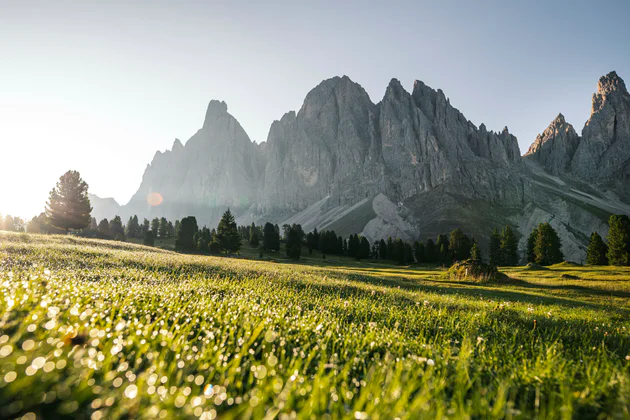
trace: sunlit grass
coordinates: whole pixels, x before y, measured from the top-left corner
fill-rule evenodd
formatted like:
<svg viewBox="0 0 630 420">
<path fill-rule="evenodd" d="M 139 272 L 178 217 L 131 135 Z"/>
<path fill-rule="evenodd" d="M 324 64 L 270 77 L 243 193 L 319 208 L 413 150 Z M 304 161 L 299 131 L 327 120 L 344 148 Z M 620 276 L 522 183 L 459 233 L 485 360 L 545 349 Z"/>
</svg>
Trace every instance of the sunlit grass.
<svg viewBox="0 0 630 420">
<path fill-rule="evenodd" d="M 0 233 L 0 417 L 18 417 L 31 412 L 45 417 L 112 418 L 274 418 L 436 418 L 440 417 L 539 418 L 630 416 L 630 270 L 618 268 L 555 267 L 537 272 L 518 268 L 504 270 L 515 280 L 508 285 L 482 285 L 447 281 L 441 270 L 360 264 L 315 266 L 184 255 L 130 244 L 66 237 Z M 577 280 L 560 279 L 563 272 L 578 276 Z"/>
</svg>

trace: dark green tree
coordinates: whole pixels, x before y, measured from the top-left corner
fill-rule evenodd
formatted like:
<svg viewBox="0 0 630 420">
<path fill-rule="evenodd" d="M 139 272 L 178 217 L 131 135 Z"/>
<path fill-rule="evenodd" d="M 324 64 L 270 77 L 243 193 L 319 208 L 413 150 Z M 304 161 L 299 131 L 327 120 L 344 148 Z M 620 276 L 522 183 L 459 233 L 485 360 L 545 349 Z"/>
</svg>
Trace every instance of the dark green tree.
<svg viewBox="0 0 630 420">
<path fill-rule="evenodd" d="M 501 246 L 501 236 L 497 228 L 495 228 L 492 233 L 490 237 L 489 250 L 489 260 L 490 264 L 497 266 L 503 265 L 502 259 Z"/>
<path fill-rule="evenodd" d="M 79 172 L 75 171 L 69 171 L 61 176 L 55 187 L 51 190 L 45 211 L 48 224 L 52 226 L 66 231 L 84 229 L 88 227 L 91 219 L 90 215 L 92 210 L 88 196 L 88 186 L 86 182 L 81 179 Z"/>
<path fill-rule="evenodd" d="M 417 263 L 421 263 L 425 262 L 425 247 L 423 243 L 418 241 L 415 241 L 413 245 L 414 256 L 415 260 Z"/>
<path fill-rule="evenodd" d="M 275 228 L 273 224 L 269 223 L 265 223 L 263 230 L 263 247 L 265 251 L 278 251 L 280 247 L 280 240 L 278 232 Z"/>
<path fill-rule="evenodd" d="M 394 261 L 396 260 L 395 253 L 394 240 L 391 238 L 393 237 L 389 237 L 388 236 L 386 250 L 387 248 L 387 258 Z"/>
<path fill-rule="evenodd" d="M 437 262 L 441 264 L 452 264 L 452 259 L 450 258 L 449 245 L 449 241 L 446 235 L 441 234 L 437 236 L 436 246 L 438 257 Z"/>
<path fill-rule="evenodd" d="M 110 235 L 109 223 L 107 219 L 105 218 L 100 221 L 98 227 L 98 231 L 100 235 L 104 238 L 108 238 Z"/>
<path fill-rule="evenodd" d="M 406 260 L 406 255 L 405 244 L 403 240 L 399 238 L 397 238 L 394 242 L 394 247 L 393 245 L 394 250 L 393 254 L 394 258 L 393 258 L 396 263 L 401 265 L 405 264 Z"/>
<path fill-rule="evenodd" d="M 141 233 L 143 238 L 144 238 L 147 231 L 151 230 L 150 227 L 150 222 L 149 220 L 145 218 L 141 227 Z"/>
<path fill-rule="evenodd" d="M 155 243 L 153 234 L 151 230 L 146 230 L 144 233 L 143 243 L 147 246 L 154 246 L 154 242 Z"/>
<path fill-rule="evenodd" d="M 527 262 L 531 263 L 535 262 L 535 247 L 536 239 L 538 235 L 538 227 L 537 227 L 532 230 L 532 231 L 528 237 L 527 242 L 527 248 L 526 252 Z"/>
<path fill-rule="evenodd" d="M 518 241 L 510 225 L 506 225 L 503 229 L 501 233 L 501 255 L 502 265 L 509 266 L 516 266 L 518 263 Z"/>
<path fill-rule="evenodd" d="M 470 259 L 474 261 L 478 261 L 481 262 L 482 260 L 481 252 L 477 242 L 473 239 L 473 243 L 470 252 Z"/>
<path fill-rule="evenodd" d="M 360 237 L 359 249 L 359 253 L 358 258 L 361 259 L 366 259 L 370 257 L 370 253 L 371 249 L 370 244 L 367 238 L 363 236 Z"/>
<path fill-rule="evenodd" d="M 121 241 L 125 241 L 125 231 L 120 216 L 116 216 L 109 222 L 109 229 L 110 235 L 114 240 Z"/>
<path fill-rule="evenodd" d="M 348 243 L 347 248 L 348 256 L 353 258 L 360 259 L 359 250 L 360 241 L 359 240 L 358 235 L 354 234 L 351 234 L 348 239 Z"/>
<path fill-rule="evenodd" d="M 387 259 L 388 258 L 387 251 L 387 245 L 386 243 L 382 238 L 379 242 L 379 258 L 383 259 Z"/>
<path fill-rule="evenodd" d="M 199 231 L 196 219 L 194 216 L 189 216 L 183 218 L 180 223 L 180 226 L 177 235 L 175 239 L 175 248 L 180 251 L 187 252 L 192 252 L 197 249 L 197 245 L 194 240 L 195 240 L 195 234 Z M 153 232 L 153 228 L 151 231 Z"/>
<path fill-rule="evenodd" d="M 151 228 L 154 238 L 156 238 L 158 237 L 159 227 L 159 218 L 155 217 L 151 222 Z"/>
<path fill-rule="evenodd" d="M 168 238 L 169 236 L 169 231 L 168 222 L 166 218 L 165 217 L 161 217 L 159 221 L 158 228 L 158 236 L 163 239 Z"/>
<path fill-rule="evenodd" d="M 260 241 L 259 239 L 258 230 L 254 223 L 253 222 L 250 228 L 249 243 L 250 246 L 255 248 L 259 246 Z"/>
<path fill-rule="evenodd" d="M 590 237 L 590 241 L 587 250 L 586 263 L 590 265 L 608 265 L 608 260 L 607 253 L 608 249 L 601 237 L 597 232 L 593 232 Z"/>
<path fill-rule="evenodd" d="M 453 261 L 458 261 L 465 260 L 470 258 L 471 245 L 471 241 L 469 237 L 463 233 L 461 229 L 457 228 L 450 232 L 449 250 Z"/>
<path fill-rule="evenodd" d="M 300 259 L 302 246 L 301 234 L 300 233 L 301 228 L 299 228 L 295 225 L 290 226 L 286 234 L 286 254 L 289 258 L 298 260 Z"/>
<path fill-rule="evenodd" d="M 217 239 L 220 245 L 222 251 L 228 254 L 237 253 L 241 248 L 241 240 L 234 217 L 229 209 L 223 214 L 217 228 Z"/>
<path fill-rule="evenodd" d="M 539 224 L 534 250 L 536 263 L 542 265 L 550 265 L 562 262 L 563 260 L 563 255 L 561 249 L 561 242 L 556 232 L 550 224 L 548 222 Z"/>
<path fill-rule="evenodd" d="M 138 217 L 136 216 L 132 216 L 134 217 L 130 217 L 128 221 L 126 226 L 125 231 L 127 237 L 136 238 L 140 236 L 140 227 L 138 221 Z"/>
<path fill-rule="evenodd" d="M 432 239 L 428 239 L 425 244 L 425 262 L 430 263 L 436 263 L 438 258 L 436 246 L 433 240 Z"/>
<path fill-rule="evenodd" d="M 609 264 L 619 266 L 630 266 L 630 218 L 626 215 L 618 215 L 611 215 L 609 219 L 609 229 L 607 237 L 608 249 L 607 255 Z"/>
</svg>

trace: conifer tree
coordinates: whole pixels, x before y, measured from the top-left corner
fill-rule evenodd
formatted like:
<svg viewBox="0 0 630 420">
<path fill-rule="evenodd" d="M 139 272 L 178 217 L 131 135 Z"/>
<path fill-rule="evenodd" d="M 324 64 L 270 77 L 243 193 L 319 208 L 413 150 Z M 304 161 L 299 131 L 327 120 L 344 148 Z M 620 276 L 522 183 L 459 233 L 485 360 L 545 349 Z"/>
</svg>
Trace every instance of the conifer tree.
<svg viewBox="0 0 630 420">
<path fill-rule="evenodd" d="M 222 251 L 229 254 L 238 252 L 241 248 L 241 240 L 234 217 L 229 208 L 223 215 L 217 227 L 217 239 L 220 245 Z"/>
<path fill-rule="evenodd" d="M 620 266 L 630 266 L 630 218 L 626 215 L 611 215 L 609 219 L 609 229 L 607 237 L 608 247 L 607 257 L 610 264 Z"/>
<path fill-rule="evenodd" d="M 531 263 L 535 262 L 535 245 L 538 234 L 538 227 L 537 227 L 532 230 L 532 231 L 528 237 L 527 242 L 527 263 Z"/>
<path fill-rule="evenodd" d="M 144 233 L 143 241 L 144 245 L 149 246 L 154 246 L 154 239 L 153 234 L 151 230 L 145 230 Z"/>
<path fill-rule="evenodd" d="M 415 260 L 417 263 L 421 263 L 425 262 L 425 248 L 423 243 L 418 241 L 415 241 L 413 247 L 414 254 Z"/>
<path fill-rule="evenodd" d="M 473 244 L 470 251 L 470 258 L 471 260 L 481 262 L 482 260 L 481 252 L 479 247 L 476 241 L 473 240 Z"/>
<path fill-rule="evenodd" d="M 561 251 L 561 242 L 556 232 L 550 224 L 548 222 L 539 224 L 534 250 L 536 263 L 542 265 L 550 265 L 562 262 L 563 258 L 563 255 Z"/>
<path fill-rule="evenodd" d="M 443 264 L 449 264 L 453 261 L 449 256 L 449 241 L 446 235 L 441 234 L 437 236 L 436 246 L 438 257 L 438 263 Z"/>
<path fill-rule="evenodd" d="M 490 237 L 489 252 L 489 260 L 490 264 L 497 266 L 503 265 L 502 259 L 501 246 L 501 237 L 499 233 L 498 229 L 495 228 L 492 233 Z"/>
<path fill-rule="evenodd" d="M 501 259 L 502 265 L 509 266 L 516 266 L 518 263 L 518 241 L 510 225 L 506 225 L 503 229 L 501 233 L 501 242 L 500 246 L 501 250 Z"/>
<path fill-rule="evenodd" d="M 279 235 L 273 224 L 269 223 L 266 223 L 263 230 L 263 247 L 265 251 L 278 251 L 280 246 Z"/>
<path fill-rule="evenodd" d="M 470 253 L 471 243 L 470 238 L 464 234 L 460 228 L 456 228 L 450 232 L 449 253 L 453 261 L 459 261 L 467 259 L 470 257 Z"/>
<path fill-rule="evenodd" d="M 301 253 L 302 244 L 300 232 L 301 228 L 299 228 L 295 225 L 290 226 L 286 234 L 286 254 L 289 258 L 294 259 L 300 259 Z"/>
<path fill-rule="evenodd" d="M 608 249 L 601 237 L 597 232 L 593 232 L 590 237 L 590 241 L 587 250 L 586 263 L 590 265 L 608 265 L 608 260 L 607 253 Z"/>
<path fill-rule="evenodd" d="M 98 227 L 98 231 L 102 237 L 107 238 L 110 236 L 109 221 L 105 218 L 100 221 Z"/>
<path fill-rule="evenodd" d="M 430 237 L 426 242 L 425 245 L 425 262 L 430 263 L 436 263 L 437 261 L 437 251 L 436 246 L 434 242 Z"/>
<path fill-rule="evenodd" d="M 159 218 L 155 217 L 151 222 L 151 228 L 154 238 L 156 238 L 158 237 L 159 225 Z"/>
<path fill-rule="evenodd" d="M 388 258 L 387 251 L 387 245 L 383 238 L 379 242 L 379 258 L 383 259 L 387 259 Z"/>
<path fill-rule="evenodd" d="M 169 237 L 169 233 L 168 222 L 166 218 L 165 217 L 161 217 L 159 221 L 158 228 L 158 236 L 163 239 L 167 238 Z"/>
<path fill-rule="evenodd" d="M 259 246 L 259 240 L 258 229 L 255 225 L 255 223 L 252 223 L 250 230 L 249 241 L 249 245 L 255 248 Z"/>
<path fill-rule="evenodd" d="M 197 248 L 197 243 L 195 243 L 195 235 L 198 231 L 198 227 L 196 219 L 194 216 L 187 216 L 189 217 L 184 217 L 181 221 L 179 230 L 175 240 L 175 248 L 180 251 L 189 252 L 194 252 Z M 151 231 L 153 234 L 153 229 Z"/>
<path fill-rule="evenodd" d="M 363 259 L 369 258 L 370 256 L 370 251 L 371 249 L 369 241 L 363 236 L 360 237 L 359 248 L 359 254 L 358 258 Z"/>
<path fill-rule="evenodd" d="M 69 171 L 61 176 L 55 187 L 51 190 L 45 211 L 48 224 L 52 226 L 66 231 L 83 229 L 89 226 L 92 208 L 88 196 L 88 186 L 86 182 L 81 179 L 79 172 L 75 171 Z"/>
<path fill-rule="evenodd" d="M 125 231 L 120 216 L 116 216 L 109 222 L 109 227 L 110 235 L 114 240 L 123 241 L 125 240 Z"/>
</svg>

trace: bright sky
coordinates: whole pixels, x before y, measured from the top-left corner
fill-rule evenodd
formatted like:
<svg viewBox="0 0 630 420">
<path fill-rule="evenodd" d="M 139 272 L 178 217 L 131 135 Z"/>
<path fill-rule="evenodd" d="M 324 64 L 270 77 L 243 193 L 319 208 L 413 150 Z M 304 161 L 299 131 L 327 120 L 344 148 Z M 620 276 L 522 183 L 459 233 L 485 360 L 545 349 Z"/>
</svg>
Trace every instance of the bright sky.
<svg viewBox="0 0 630 420">
<path fill-rule="evenodd" d="M 458 109 L 478 126 L 483 121 L 489 129 L 500 130 L 506 125 L 518 137 L 522 153 L 560 111 L 580 131 L 589 114 L 591 97 L 599 77 L 613 69 L 630 83 L 630 1 L 384 1 L 177 1 L 56 1 L 0 0 L 0 213 L 30 217 L 40 212 L 55 181 L 68 169 L 78 169 L 94 194 L 126 203 L 139 185 L 144 170 L 156 151 L 170 148 L 176 136 L 184 142 L 202 126 L 206 105 L 212 99 L 226 100 L 230 111 L 255 141 L 265 141 L 271 122 L 300 107 L 306 93 L 324 79 L 345 74 L 363 86 L 375 103 L 380 100 L 390 79 L 396 76 L 410 92 L 415 78 L 444 91 Z"/>
</svg>

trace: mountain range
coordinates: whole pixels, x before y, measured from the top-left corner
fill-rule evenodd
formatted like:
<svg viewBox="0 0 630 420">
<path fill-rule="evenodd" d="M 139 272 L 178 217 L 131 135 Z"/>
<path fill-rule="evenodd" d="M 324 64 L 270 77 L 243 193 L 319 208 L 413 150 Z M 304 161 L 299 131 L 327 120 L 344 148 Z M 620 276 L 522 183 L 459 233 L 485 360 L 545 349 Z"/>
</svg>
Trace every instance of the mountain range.
<svg viewBox="0 0 630 420">
<path fill-rule="evenodd" d="M 548 221 L 559 233 L 567 260 L 583 261 L 589 236 L 594 231 L 606 236 L 609 214 L 630 214 L 630 95 L 623 81 L 614 71 L 600 78 L 592 102 L 591 114 L 580 136 L 560 113 L 536 139 L 523 157 L 516 138 L 505 127 L 500 133 L 477 127 L 453 106 L 444 93 L 415 80 L 411 94 L 392 78 L 381 101 L 373 104 L 365 90 L 346 76 L 325 80 L 308 93 L 299 112 L 292 111 L 272 123 L 266 143 L 253 143 L 235 117 L 228 112 L 227 103 L 213 100 L 209 103 L 202 128 L 184 143 L 176 139 L 170 151 L 157 152 L 145 171 L 138 190 L 126 205 L 92 195 L 93 214 L 97 219 L 114 216 L 165 217 L 170 221 L 194 214 L 200 225 L 214 226 L 228 206 L 236 215 L 239 225 L 253 222 L 300 223 L 306 231 L 332 229 L 343 236 L 359 232 L 371 241 L 391 236 L 420 241 L 459 227 L 485 245 L 492 230 L 510 223 L 520 235 L 519 247 L 524 250 L 527 236 L 535 225 Z"/>
</svg>

